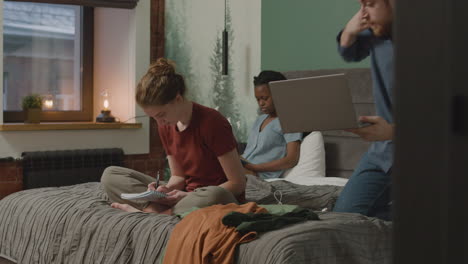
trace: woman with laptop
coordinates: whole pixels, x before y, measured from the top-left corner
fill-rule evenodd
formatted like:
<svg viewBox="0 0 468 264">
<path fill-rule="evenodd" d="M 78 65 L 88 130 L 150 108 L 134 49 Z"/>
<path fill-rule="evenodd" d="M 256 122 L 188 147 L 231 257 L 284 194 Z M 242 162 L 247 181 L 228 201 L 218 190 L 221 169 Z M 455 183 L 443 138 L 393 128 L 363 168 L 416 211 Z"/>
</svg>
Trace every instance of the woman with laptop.
<svg viewBox="0 0 468 264">
<path fill-rule="evenodd" d="M 254 87 L 255 97 L 262 113 L 255 121 L 248 139 L 246 148 L 242 156 L 243 163 L 247 173 L 253 174 L 265 179 L 274 178 L 279 178 L 285 170 L 293 167 L 298 163 L 300 151 L 300 145 L 302 138 L 302 133 L 283 133 L 270 92 L 269 83 L 273 81 L 286 80 L 286 77 L 281 73 L 273 71 L 263 71 L 256 77 L 254 77 Z"/>
</svg>

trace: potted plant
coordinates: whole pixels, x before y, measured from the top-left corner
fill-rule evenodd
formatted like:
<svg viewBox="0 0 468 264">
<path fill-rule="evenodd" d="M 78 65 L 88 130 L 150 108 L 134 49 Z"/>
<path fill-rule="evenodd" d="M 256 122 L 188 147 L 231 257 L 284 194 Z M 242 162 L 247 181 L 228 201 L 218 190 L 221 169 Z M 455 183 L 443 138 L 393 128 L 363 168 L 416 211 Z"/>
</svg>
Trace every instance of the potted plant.
<svg viewBox="0 0 468 264">
<path fill-rule="evenodd" d="M 40 123 L 40 120 L 42 108 L 42 98 L 40 95 L 36 94 L 32 94 L 24 97 L 23 96 L 22 103 L 22 107 L 26 117 L 25 119 L 25 123 Z"/>
</svg>

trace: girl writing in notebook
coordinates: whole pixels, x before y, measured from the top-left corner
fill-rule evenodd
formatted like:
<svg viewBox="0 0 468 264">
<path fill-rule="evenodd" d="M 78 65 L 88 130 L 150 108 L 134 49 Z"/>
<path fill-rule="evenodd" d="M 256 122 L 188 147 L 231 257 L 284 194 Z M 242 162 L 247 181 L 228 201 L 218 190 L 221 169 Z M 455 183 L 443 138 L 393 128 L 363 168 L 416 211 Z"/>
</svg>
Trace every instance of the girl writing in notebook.
<svg viewBox="0 0 468 264">
<path fill-rule="evenodd" d="M 186 88 L 183 77 L 175 71 L 174 66 L 165 59 L 161 58 L 151 66 L 138 85 L 136 93 L 136 101 L 143 109 L 146 114 L 157 121 L 160 138 L 168 159 L 171 172 L 171 176 L 167 184 L 158 186 L 156 190 L 168 195 L 153 202 L 121 200 L 120 193 L 139 193 L 151 189 L 155 189 L 154 179 L 149 176 L 130 169 L 112 166 L 106 169 L 101 180 L 110 199 L 114 202 L 111 206 L 125 211 L 134 212 L 138 211 L 171 214 L 178 214 L 195 207 L 203 207 L 215 204 L 237 203 L 243 201 L 246 181 L 237 150 L 237 144 L 228 121 L 218 111 L 198 104 L 189 100 L 184 97 Z"/>
</svg>

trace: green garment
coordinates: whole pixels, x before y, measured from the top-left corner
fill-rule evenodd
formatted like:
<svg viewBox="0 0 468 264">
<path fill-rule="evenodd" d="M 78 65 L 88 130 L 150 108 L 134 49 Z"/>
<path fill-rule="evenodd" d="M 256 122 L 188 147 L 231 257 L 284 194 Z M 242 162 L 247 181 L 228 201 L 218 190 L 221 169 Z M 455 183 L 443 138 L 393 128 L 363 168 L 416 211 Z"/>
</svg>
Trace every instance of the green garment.
<svg viewBox="0 0 468 264">
<path fill-rule="evenodd" d="M 260 207 L 264 208 L 271 214 L 278 215 L 282 215 L 286 213 L 292 212 L 295 209 L 299 207 L 300 206 L 294 205 L 288 205 L 284 204 L 280 205 L 276 204 L 266 204 L 264 205 L 257 205 Z M 191 209 L 186 211 L 182 213 L 176 214 L 175 215 L 182 219 L 190 213 L 201 208 L 197 207 L 192 207 Z"/>
<path fill-rule="evenodd" d="M 236 230 L 242 235 L 252 231 L 260 232 L 264 232 L 272 230 L 275 230 L 290 224 L 301 222 L 308 220 L 319 220 L 318 215 L 311 210 L 292 205 L 259 205 L 260 207 L 264 207 L 270 213 L 249 213 L 245 214 L 237 212 L 231 212 L 224 216 L 222 220 L 223 224 L 227 226 L 236 227 Z"/>
<path fill-rule="evenodd" d="M 177 216 L 182 219 L 186 217 L 187 215 L 196 210 L 201 209 L 198 207 L 192 207 L 192 208 L 184 212 L 178 214 L 174 214 Z"/>
</svg>

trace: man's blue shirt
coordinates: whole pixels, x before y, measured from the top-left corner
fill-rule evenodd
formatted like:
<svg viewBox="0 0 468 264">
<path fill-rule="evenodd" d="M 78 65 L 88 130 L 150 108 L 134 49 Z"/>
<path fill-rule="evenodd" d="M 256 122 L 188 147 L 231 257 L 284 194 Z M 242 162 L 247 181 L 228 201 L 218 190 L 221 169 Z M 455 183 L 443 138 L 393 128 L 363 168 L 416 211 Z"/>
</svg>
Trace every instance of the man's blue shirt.
<svg viewBox="0 0 468 264">
<path fill-rule="evenodd" d="M 385 38 L 377 38 L 370 30 L 366 30 L 358 35 L 356 42 L 349 47 L 343 47 L 340 45 L 341 31 L 337 37 L 338 45 L 338 51 L 345 61 L 352 62 L 357 62 L 367 58 L 370 54 L 371 64 L 371 69 L 373 84 L 373 92 L 377 115 L 383 117 L 388 123 L 393 123 L 392 107 L 393 97 L 393 79 L 394 75 L 393 58 L 393 44 L 391 39 Z M 382 168 L 385 172 L 389 171 L 393 163 L 393 144 L 391 140 L 388 141 L 378 141 L 372 143 L 368 151 L 369 161 Z"/>
</svg>

